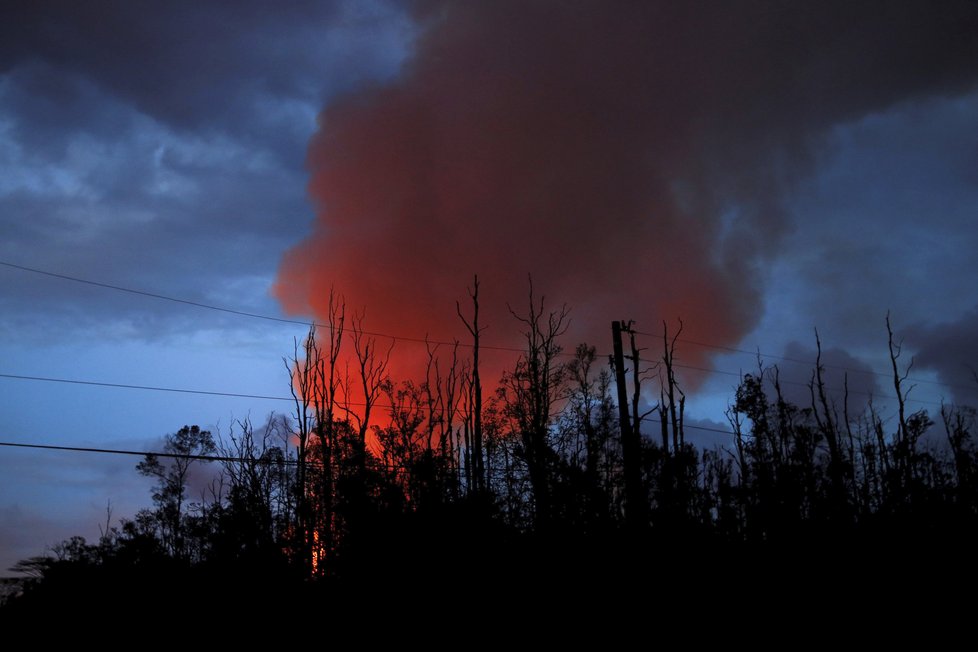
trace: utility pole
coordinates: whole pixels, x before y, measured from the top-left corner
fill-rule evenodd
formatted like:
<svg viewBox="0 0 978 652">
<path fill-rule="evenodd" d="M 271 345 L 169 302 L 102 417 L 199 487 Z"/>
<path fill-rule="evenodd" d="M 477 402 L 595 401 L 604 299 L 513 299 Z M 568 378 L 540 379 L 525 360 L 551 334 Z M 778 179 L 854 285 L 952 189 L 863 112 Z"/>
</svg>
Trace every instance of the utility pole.
<svg viewBox="0 0 978 652">
<path fill-rule="evenodd" d="M 619 321 L 612 321 L 613 353 L 617 391 L 625 482 L 625 498 L 626 520 L 632 530 L 642 529 L 646 501 L 642 489 L 640 455 L 641 451 L 638 430 L 633 426 L 629 412 L 629 405 L 625 380 L 625 372 L 622 339 L 622 330 L 628 330 L 630 326 Z"/>
</svg>

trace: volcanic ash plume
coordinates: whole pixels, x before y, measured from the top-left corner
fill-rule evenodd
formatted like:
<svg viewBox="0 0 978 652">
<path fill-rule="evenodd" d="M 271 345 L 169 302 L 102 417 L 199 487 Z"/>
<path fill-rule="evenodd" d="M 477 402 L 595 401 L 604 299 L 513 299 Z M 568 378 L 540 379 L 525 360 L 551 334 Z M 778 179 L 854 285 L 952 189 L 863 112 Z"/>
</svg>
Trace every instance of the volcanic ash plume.
<svg viewBox="0 0 978 652">
<path fill-rule="evenodd" d="M 566 345 L 586 339 L 607 351 L 611 319 L 633 318 L 644 331 L 661 331 L 661 321 L 683 319 L 689 340 L 735 344 L 761 317 L 760 271 L 788 226 L 783 199 L 810 160 L 810 147 L 824 128 L 917 94 L 958 89 L 975 58 L 975 5 L 949 3 L 941 12 L 908 3 L 818 3 L 798 12 L 778 3 L 494 2 L 427 3 L 416 10 L 422 32 L 412 57 L 395 83 L 359 90 L 326 108 L 309 151 L 310 189 L 318 213 L 313 233 L 285 257 L 275 291 L 288 311 L 324 317 L 331 286 L 343 293 L 352 307 L 366 306 L 368 329 L 400 335 L 444 339 L 466 334 L 454 311 L 476 272 L 480 275 L 486 343 L 517 344 L 519 326 L 505 307 L 525 311 L 528 275 L 553 304 L 570 303 L 574 320 Z M 690 348 L 683 359 L 695 363 L 706 351 Z"/>
</svg>

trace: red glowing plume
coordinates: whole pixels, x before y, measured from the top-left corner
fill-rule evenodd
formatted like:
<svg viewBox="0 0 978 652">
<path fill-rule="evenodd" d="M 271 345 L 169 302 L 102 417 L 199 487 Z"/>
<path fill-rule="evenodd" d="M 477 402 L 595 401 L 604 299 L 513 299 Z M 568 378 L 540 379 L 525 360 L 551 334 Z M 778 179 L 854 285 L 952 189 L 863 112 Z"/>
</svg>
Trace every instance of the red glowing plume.
<svg viewBox="0 0 978 652">
<path fill-rule="evenodd" d="M 756 270 L 784 230 L 780 195 L 804 166 L 808 137 L 817 129 L 888 98 L 870 87 L 841 105 L 826 89 L 869 75 L 857 62 L 833 76 L 824 74 L 826 44 L 845 54 L 847 35 L 830 28 L 834 9 L 820 19 L 749 3 L 740 8 L 682 3 L 531 2 L 498 0 L 426 4 L 416 17 L 423 28 L 413 56 L 395 83 L 359 90 L 329 105 L 309 150 L 310 186 L 318 217 L 310 237 L 286 255 L 275 290 L 287 311 L 324 316 L 331 286 L 339 289 L 355 309 L 365 305 L 369 330 L 446 340 L 466 333 L 454 313 L 475 272 L 480 275 L 486 343 L 514 345 L 519 329 L 505 307 L 524 308 L 529 273 L 538 292 L 573 309 L 567 347 L 585 339 L 608 351 L 610 320 L 633 318 L 643 330 L 659 332 L 662 320 L 683 319 L 688 339 L 733 345 L 761 316 Z M 688 347 L 682 354 L 687 363 L 702 363 L 707 349 Z"/>
</svg>

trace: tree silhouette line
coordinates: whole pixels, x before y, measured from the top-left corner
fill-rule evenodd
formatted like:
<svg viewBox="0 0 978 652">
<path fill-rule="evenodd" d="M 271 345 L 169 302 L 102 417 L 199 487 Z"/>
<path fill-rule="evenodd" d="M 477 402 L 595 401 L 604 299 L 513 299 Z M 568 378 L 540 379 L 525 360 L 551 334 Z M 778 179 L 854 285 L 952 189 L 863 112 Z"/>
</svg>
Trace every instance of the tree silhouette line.
<svg viewBox="0 0 978 652">
<path fill-rule="evenodd" d="M 887 420 L 871 401 L 858 410 L 847 393 L 836 401 L 826 385 L 819 341 L 805 406 L 786 400 L 778 367 L 762 365 L 742 377 L 728 410 L 730 441 L 705 450 L 686 441 L 685 396 L 676 372 L 677 333 L 664 332 L 658 360 L 644 363 L 629 322 L 615 325 L 629 339 L 630 351 L 606 363 L 588 343 L 565 355 L 559 342 L 568 324 L 568 308 L 549 309 L 531 290 L 525 311 L 511 311 L 523 334 L 523 351 L 486 396 L 480 379 L 478 278 L 468 293 L 472 309 L 457 312 L 473 340 L 465 357 L 457 341 L 447 357 L 430 345 L 423 378 L 396 382 L 388 372 L 392 352 L 365 332 L 363 314 L 348 319 L 342 298 L 331 294 L 326 325 L 312 328 L 286 361 L 294 403 L 292 415 L 273 414 L 260 427 L 242 419 L 222 437 L 189 425 L 166 437 L 162 456 L 148 455 L 135 468 L 153 481 L 152 506 L 113 526 L 110 513 L 97 543 L 75 537 L 53 547 L 50 555 L 23 560 L 12 569 L 28 576 L 20 595 L 7 601 L 4 611 L 31 610 L 94 594 L 107 601 L 123 595 L 162 601 L 154 586 L 224 587 L 228 596 L 303 590 L 328 601 L 352 591 L 444 583 L 462 592 L 491 592 L 494 580 L 509 587 L 515 578 L 539 587 L 583 583 L 648 582 L 668 592 L 751 581 L 846 576 L 881 587 L 908 576 L 910 568 L 928 568 L 932 575 L 969 582 L 975 575 L 970 552 L 978 519 L 976 410 L 968 406 L 943 405 L 938 416 L 908 410 L 908 374 L 888 318 L 885 323 L 898 413 Z M 201 495 L 190 495 L 190 477 L 194 472 L 210 481 Z"/>
</svg>

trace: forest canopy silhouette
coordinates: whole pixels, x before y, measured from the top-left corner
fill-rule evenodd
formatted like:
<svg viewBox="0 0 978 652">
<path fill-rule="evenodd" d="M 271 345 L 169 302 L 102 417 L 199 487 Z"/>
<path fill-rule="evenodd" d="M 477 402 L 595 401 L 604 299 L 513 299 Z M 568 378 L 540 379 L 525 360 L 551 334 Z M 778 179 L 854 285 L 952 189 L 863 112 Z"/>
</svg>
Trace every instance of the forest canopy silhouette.
<svg viewBox="0 0 978 652">
<path fill-rule="evenodd" d="M 21 593 L 6 602 L 5 613 L 52 608 L 86 596 L 96 604 L 162 604 L 167 587 L 193 587 L 256 600 L 295 591 L 331 605 L 363 592 L 375 594 L 459 581 L 459 573 L 486 598 L 525 586 L 540 591 L 586 591 L 663 581 L 684 596 L 702 586 L 718 589 L 730 582 L 772 582 L 801 596 L 812 582 L 845 577 L 881 592 L 912 573 L 911 586 L 929 590 L 975 575 L 972 553 L 978 516 L 976 410 L 968 406 L 943 404 L 938 414 L 907 410 L 909 364 L 887 318 L 883 339 L 892 364 L 895 413 L 884 417 L 875 399 L 839 394 L 824 381 L 820 340 L 805 404 L 787 402 L 777 366 L 763 363 L 741 378 L 727 412 L 729 427 L 721 444 L 703 449 L 687 441 L 685 393 L 675 369 L 682 359 L 682 323 L 652 338 L 625 321 L 614 323 L 615 354 L 605 359 L 592 344 L 563 347 L 569 310 L 534 296 L 511 317 L 525 344 L 500 378 L 483 379 L 478 372 L 478 280 L 456 315 L 470 327 L 471 343 L 430 348 L 426 376 L 394 379 L 386 369 L 393 349 L 382 347 L 358 319 L 348 323 L 343 298 L 333 293 L 328 322 L 311 329 L 286 363 L 295 409 L 257 425 L 243 419 L 221 436 L 189 425 L 166 437 L 163 449 L 139 462 L 135 470 L 153 479 L 152 506 L 113 526 L 110 513 L 98 543 L 76 537 L 52 547 L 52 555 L 24 560 L 13 569 L 26 574 Z M 194 473 L 211 479 L 200 496 L 189 492 Z M 733 560 L 716 567 L 704 560 Z M 874 564 L 853 563 L 865 555 Z"/>
</svg>

